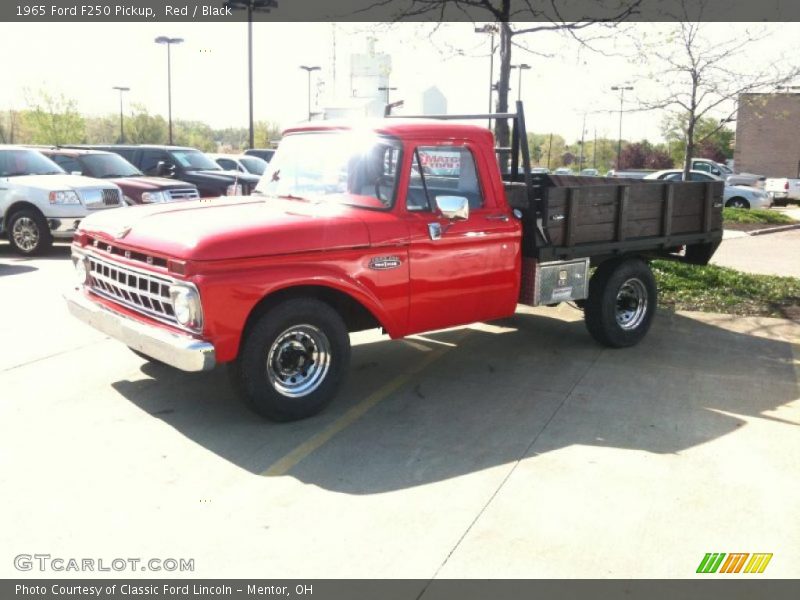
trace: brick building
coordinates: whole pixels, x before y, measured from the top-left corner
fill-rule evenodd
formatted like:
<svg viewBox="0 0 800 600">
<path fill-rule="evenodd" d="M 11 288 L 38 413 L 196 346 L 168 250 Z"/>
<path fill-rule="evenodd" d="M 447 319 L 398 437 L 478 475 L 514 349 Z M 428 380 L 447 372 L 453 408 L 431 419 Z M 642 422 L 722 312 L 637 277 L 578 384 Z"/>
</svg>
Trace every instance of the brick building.
<svg viewBox="0 0 800 600">
<path fill-rule="evenodd" d="M 761 174 L 770 177 L 800 177 L 800 93 L 749 93 L 740 95 L 738 106 L 734 163 L 736 171 Z"/>
</svg>

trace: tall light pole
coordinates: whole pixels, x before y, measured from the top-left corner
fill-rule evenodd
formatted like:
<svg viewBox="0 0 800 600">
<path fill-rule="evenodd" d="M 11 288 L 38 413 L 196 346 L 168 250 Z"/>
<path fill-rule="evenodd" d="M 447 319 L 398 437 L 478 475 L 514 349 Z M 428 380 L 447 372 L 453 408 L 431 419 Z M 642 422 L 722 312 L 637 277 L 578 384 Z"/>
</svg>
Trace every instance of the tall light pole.
<svg viewBox="0 0 800 600">
<path fill-rule="evenodd" d="M 624 92 L 635 89 L 631 86 L 618 85 L 620 86 L 611 86 L 611 91 L 620 91 L 620 106 L 619 129 L 617 156 L 617 170 L 621 169 L 620 168 L 621 147 L 622 137 L 622 124 L 623 112 Z"/>
<path fill-rule="evenodd" d="M 495 24 L 486 24 L 481 27 L 477 27 L 473 30 L 477 33 L 486 33 L 490 34 L 490 58 L 489 81 L 488 113 L 492 113 L 492 93 L 494 89 L 493 82 L 493 67 L 495 48 L 495 34 L 499 32 L 499 27 Z M 491 130 L 491 118 L 488 119 L 487 127 Z"/>
<path fill-rule="evenodd" d="M 119 91 L 120 107 L 120 143 L 125 143 L 124 131 L 123 102 L 123 93 L 130 91 L 130 87 L 114 86 L 111 88 Z"/>
<path fill-rule="evenodd" d="M 518 96 L 517 101 L 521 100 L 522 80 L 522 71 L 531 69 L 530 65 L 523 63 L 518 65 L 511 65 L 510 69 L 518 69 Z"/>
<path fill-rule="evenodd" d="M 155 39 L 156 44 L 165 44 L 167 48 L 168 66 L 168 114 L 169 136 L 169 145 L 173 144 L 172 106 L 171 99 L 171 45 L 183 43 L 184 39 L 182 38 L 172 38 L 165 36 L 160 36 Z"/>
<path fill-rule="evenodd" d="M 398 87 L 391 87 L 387 85 L 388 86 L 382 86 L 378 87 L 378 91 L 385 91 L 386 93 L 386 104 L 388 105 L 390 102 L 390 91 L 396 91 Z"/>
<path fill-rule="evenodd" d="M 247 10 L 248 34 L 248 73 L 249 125 L 249 148 L 254 148 L 254 117 L 253 84 L 253 57 L 252 34 L 253 12 L 270 12 L 270 8 L 276 8 L 278 3 L 274 0 L 228 0 L 222 5 L 233 10 Z"/>
<path fill-rule="evenodd" d="M 320 66 L 311 66 L 301 65 L 300 68 L 306 71 L 308 76 L 308 95 L 307 99 L 308 105 L 308 120 L 310 121 L 312 116 L 311 105 L 311 72 L 316 71 L 322 70 Z"/>
<path fill-rule="evenodd" d="M 583 116 L 581 136 L 580 146 L 579 161 L 579 171 L 583 169 L 584 155 L 584 147 L 586 128 L 585 130 L 586 118 L 586 113 L 584 112 Z"/>
</svg>

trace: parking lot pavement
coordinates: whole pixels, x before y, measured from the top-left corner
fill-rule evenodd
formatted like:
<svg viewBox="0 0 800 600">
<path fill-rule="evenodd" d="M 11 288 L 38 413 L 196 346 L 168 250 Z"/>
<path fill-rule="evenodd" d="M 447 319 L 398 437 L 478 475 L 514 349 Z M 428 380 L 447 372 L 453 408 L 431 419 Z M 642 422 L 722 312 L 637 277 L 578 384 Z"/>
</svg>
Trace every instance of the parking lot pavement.
<svg viewBox="0 0 800 600">
<path fill-rule="evenodd" d="M 754 236 L 741 236 L 725 238 L 712 259 L 712 264 L 733 268 L 745 272 L 758 274 L 800 277 L 800 229 Z"/>
<path fill-rule="evenodd" d="M 194 577 L 469 577 L 691 577 L 706 552 L 773 552 L 765 577 L 800 576 L 800 520 L 795 502 L 800 495 L 800 404 L 797 374 L 800 325 L 775 319 L 660 312 L 648 337 L 638 348 L 612 351 L 594 345 L 574 309 L 522 309 L 511 319 L 390 342 L 373 332 L 356 335 L 351 373 L 337 401 L 320 416 L 293 424 L 273 424 L 253 416 L 232 396 L 223 367 L 206 374 L 187 374 L 143 362 L 125 348 L 71 319 L 58 294 L 72 279 L 67 250 L 36 260 L 15 260 L 0 242 L 0 296 L 3 308 L 0 376 L 0 577 L 17 577 L 12 557 L 23 552 L 65 557 L 194 558 Z M 86 574 L 66 572 L 47 575 L 80 577 Z"/>
</svg>

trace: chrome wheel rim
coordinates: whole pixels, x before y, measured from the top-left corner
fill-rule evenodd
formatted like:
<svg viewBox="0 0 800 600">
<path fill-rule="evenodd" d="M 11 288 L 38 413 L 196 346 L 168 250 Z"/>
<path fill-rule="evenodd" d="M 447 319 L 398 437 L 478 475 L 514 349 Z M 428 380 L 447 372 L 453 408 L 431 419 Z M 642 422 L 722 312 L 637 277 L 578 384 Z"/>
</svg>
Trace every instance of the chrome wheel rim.
<svg viewBox="0 0 800 600">
<path fill-rule="evenodd" d="M 31 252 L 36 248 L 39 242 L 40 234 L 39 229 L 34 220 L 28 217 L 21 217 L 15 221 L 12 230 L 12 236 L 17 247 L 26 252 Z"/>
<path fill-rule="evenodd" d="M 618 292 L 616 299 L 616 320 L 618 325 L 624 330 L 632 330 L 641 325 L 647 313 L 648 303 L 648 295 L 647 290 L 642 281 L 636 278 L 631 278 L 623 283 Z"/>
<path fill-rule="evenodd" d="M 743 201 L 739 200 L 735 200 L 730 203 L 731 208 L 743 208 L 745 207 L 745 203 Z"/>
<path fill-rule="evenodd" d="M 276 391 L 287 397 L 298 398 L 312 393 L 322 384 L 330 368 L 331 360 L 330 341 L 319 328 L 306 324 L 291 327 L 280 334 L 270 348 L 266 364 L 269 381 Z"/>
</svg>

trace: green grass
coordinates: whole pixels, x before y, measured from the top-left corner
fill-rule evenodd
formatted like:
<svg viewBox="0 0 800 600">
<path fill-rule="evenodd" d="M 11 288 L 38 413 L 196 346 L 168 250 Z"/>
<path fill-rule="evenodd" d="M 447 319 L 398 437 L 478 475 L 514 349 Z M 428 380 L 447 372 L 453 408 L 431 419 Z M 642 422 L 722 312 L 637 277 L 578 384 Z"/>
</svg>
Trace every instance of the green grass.
<svg viewBox="0 0 800 600">
<path fill-rule="evenodd" d="M 723 223 L 752 224 L 772 224 L 776 225 L 797 223 L 796 221 L 785 214 L 766 209 L 751 209 L 723 208 Z"/>
<path fill-rule="evenodd" d="M 800 319 L 800 279 L 794 278 L 747 274 L 732 269 L 710 265 L 704 267 L 677 262 L 656 260 L 652 265 L 660 293 L 660 305 L 678 310 L 691 310 L 732 314 L 769 316 Z"/>
</svg>

